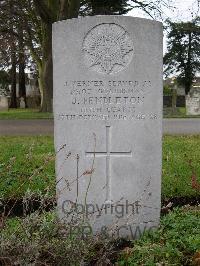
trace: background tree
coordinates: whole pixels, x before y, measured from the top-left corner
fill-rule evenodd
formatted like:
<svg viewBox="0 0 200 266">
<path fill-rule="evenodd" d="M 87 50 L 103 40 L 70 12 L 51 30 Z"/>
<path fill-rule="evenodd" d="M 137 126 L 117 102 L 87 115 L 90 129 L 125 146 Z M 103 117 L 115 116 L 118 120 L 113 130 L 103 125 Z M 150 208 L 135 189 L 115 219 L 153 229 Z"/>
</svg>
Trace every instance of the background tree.
<svg viewBox="0 0 200 266">
<path fill-rule="evenodd" d="M 19 8 L 17 0 L 13 0 L 11 1 L 0 1 L 0 31 L 1 35 L 0 52 L 1 65 L 0 67 L 6 69 L 10 73 L 11 81 L 11 95 L 10 108 L 16 108 L 17 106 L 16 88 L 17 80 L 18 78 L 19 90 L 19 97 L 23 97 L 26 103 L 26 97 L 25 74 L 26 61 L 25 50 L 25 45 L 23 36 L 24 32 L 22 23 L 23 23 L 22 17 L 19 15 L 18 8 Z M 19 74 L 17 76 L 17 70 L 19 70 Z"/>
<path fill-rule="evenodd" d="M 10 72 L 11 88 L 11 94 L 10 105 L 9 107 L 13 108 L 17 108 L 16 86 L 16 68 L 17 64 L 16 47 L 16 37 L 14 33 L 15 31 L 16 23 L 16 19 L 14 15 L 15 5 L 15 3 L 11 2 L 9 2 L 8 5 L 8 14 L 11 16 L 7 16 L 7 22 L 6 20 L 8 32 L 5 31 L 4 37 L 6 37 L 8 41 L 9 49 L 8 51 L 10 51 L 10 60 L 11 68 Z M 5 28 L 5 24 L 3 24 L 4 26 Z M 4 19 L 5 21 L 5 16 Z"/>
<path fill-rule="evenodd" d="M 170 0 L 142 0 L 144 1 L 136 0 L 90 0 L 15 0 L 8 0 L 4 1 L 0 0 L 0 4 L 2 2 L 7 5 L 15 3 L 15 12 L 14 17 L 20 19 L 16 20 L 21 22 L 19 26 L 23 28 L 23 38 L 24 44 L 30 51 L 32 57 L 37 64 L 39 85 L 41 97 L 41 111 L 46 112 L 52 112 L 53 85 L 52 48 L 52 23 L 60 20 L 78 17 L 78 15 L 84 16 L 89 15 L 110 14 L 108 15 L 116 14 L 118 15 L 125 14 L 130 10 L 134 8 L 140 8 L 153 17 L 155 15 L 160 15 L 163 6 L 167 6 Z M 1 18 L 5 17 L 3 13 Z M 9 10 L 7 7 L 7 11 L 9 14 Z"/>
<path fill-rule="evenodd" d="M 80 1 L 78 0 L 34 0 L 28 2 L 24 0 L 21 3 L 24 1 L 23 6 L 26 6 L 25 21 L 26 19 L 25 28 L 27 32 L 27 43 L 31 51 L 32 56 L 36 62 L 38 67 L 39 79 L 39 84 L 41 96 L 41 111 L 46 112 L 52 112 L 53 85 L 53 77 L 52 54 L 52 24 L 59 20 L 72 18 L 78 16 Z"/>
<path fill-rule="evenodd" d="M 198 17 L 193 20 L 194 21 L 177 23 L 168 21 L 169 32 L 167 36 L 168 38 L 167 46 L 168 52 L 164 55 L 165 74 L 167 75 L 174 74 L 178 75 L 177 76 L 178 83 L 185 87 L 185 93 L 188 94 L 191 88 L 192 82 L 196 74 L 196 73 L 200 71 L 200 18 Z"/>
<path fill-rule="evenodd" d="M 22 96 L 25 102 L 25 107 L 27 107 L 26 94 L 26 78 L 25 74 L 26 62 L 25 49 L 25 45 L 23 35 L 24 35 L 23 30 L 23 26 L 21 22 L 19 22 L 18 35 L 18 63 L 19 73 L 18 77 L 19 91 L 19 95 L 20 99 Z"/>
<path fill-rule="evenodd" d="M 9 90 L 10 78 L 8 73 L 4 70 L 0 70 L 0 95 L 7 95 Z"/>
<path fill-rule="evenodd" d="M 25 66 L 25 58 L 24 53 L 26 48 L 29 50 L 32 57 L 36 63 L 38 72 L 38 78 L 41 97 L 41 111 L 48 112 L 52 111 L 53 83 L 52 72 L 52 23 L 58 20 L 70 18 L 78 16 L 79 6 L 79 1 L 75 0 L 19 0 L 10 0 L 4 1 L 0 0 L 0 31 L 8 41 L 10 47 L 9 51 L 10 60 L 19 64 L 19 81 L 21 85 L 19 92 L 20 96 L 25 97 L 25 85 L 24 87 L 25 76 L 24 72 Z M 14 64 L 12 63 L 12 68 L 13 77 L 11 98 L 12 106 L 15 106 L 14 102 L 16 98 L 15 94 L 16 90 L 16 74 L 14 74 Z M 17 40 L 15 49 L 11 49 L 14 45 L 10 38 Z M 18 58 L 15 57 L 12 51 L 18 51 Z"/>
<path fill-rule="evenodd" d="M 51 36 L 52 28 L 52 23 L 59 20 L 74 18 L 78 17 L 78 16 L 106 14 L 106 15 L 119 14 L 117 15 L 125 14 L 129 11 L 134 8 L 141 8 L 147 13 L 152 16 L 156 15 L 160 15 L 163 6 L 168 6 L 169 0 L 156 0 L 152 1 L 148 0 L 141 1 L 135 0 L 128 1 L 128 0 L 72 0 L 33 0 L 33 5 L 32 10 L 35 10 L 36 17 L 40 16 L 42 32 L 40 41 L 42 52 L 42 59 L 40 58 L 41 62 L 39 64 L 39 77 L 40 85 L 42 96 L 42 111 L 51 111 L 52 109 L 53 88 L 52 71 L 52 34 Z M 29 16 L 33 18 L 35 16 Z"/>
<path fill-rule="evenodd" d="M 112 0 L 108 1 L 104 0 L 86 0 L 80 2 L 80 8 L 81 6 L 79 13 L 81 16 L 94 15 L 122 15 L 128 13 L 132 8 L 128 0 Z"/>
</svg>

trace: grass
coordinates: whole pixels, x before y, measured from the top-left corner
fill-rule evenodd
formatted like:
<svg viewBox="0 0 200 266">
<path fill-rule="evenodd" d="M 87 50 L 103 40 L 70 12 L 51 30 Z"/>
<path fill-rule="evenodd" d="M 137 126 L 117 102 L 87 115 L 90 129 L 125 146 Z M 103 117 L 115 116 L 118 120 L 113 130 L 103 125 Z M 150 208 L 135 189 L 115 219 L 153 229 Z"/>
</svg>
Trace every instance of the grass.
<svg viewBox="0 0 200 266">
<path fill-rule="evenodd" d="M 192 187 L 191 181 L 192 173 L 192 168 L 197 179 L 199 183 L 200 181 L 200 135 L 195 136 L 165 136 L 163 143 L 163 151 L 162 182 L 162 195 L 164 198 L 178 196 L 192 196 L 198 193 Z M 191 162 L 192 167 L 190 165 Z"/>
<path fill-rule="evenodd" d="M 55 195 L 55 181 L 54 158 L 53 137 L 39 136 L 41 137 L 0 137 L 0 198 L 20 198 L 25 194 L 27 190 L 37 194 L 38 193 L 53 195 Z M 162 180 L 162 197 L 167 198 L 177 196 L 194 196 L 200 193 L 193 188 L 191 180 L 192 172 L 192 167 L 199 183 L 200 181 L 200 148 L 200 135 L 198 136 L 165 136 L 163 140 L 163 157 Z M 190 162 L 192 166 L 191 169 Z"/>
<path fill-rule="evenodd" d="M 59 222 L 56 211 L 46 212 L 42 209 L 22 218 L 14 218 L 0 219 L 0 265 L 10 265 L 14 264 L 25 265 L 109 265 L 128 266 L 145 266 L 172 265 L 177 266 L 200 265 L 200 207 L 185 206 L 174 210 L 161 218 L 161 227 L 155 231 L 146 232 L 141 238 L 126 246 L 119 248 L 120 240 L 114 240 L 102 236 L 96 237 L 88 234 L 84 239 L 82 235 L 76 234 L 70 235 L 70 226 Z M 22 198 L 27 192 L 48 196 L 55 196 L 55 179 L 53 137 L 0 137 L 0 198 Z M 165 136 L 163 140 L 163 162 L 162 197 L 167 198 L 177 196 L 193 196 L 199 194 L 191 185 L 191 174 L 196 175 L 199 183 L 200 181 L 200 140 L 200 136 Z"/>
<path fill-rule="evenodd" d="M 9 109 L 9 111 L 1 111 L 0 114 L 0 119 L 51 119 L 53 118 L 53 114 L 51 113 L 47 113 L 39 112 L 39 110 L 37 109 Z"/>
<path fill-rule="evenodd" d="M 133 248 L 125 251 L 121 253 L 121 258 L 118 263 L 119 266 L 136 265 L 150 266 L 157 265 L 172 265 L 176 266 L 191 265 L 200 265 L 200 208 L 189 209 L 191 208 L 185 208 L 177 209 L 161 219 L 161 224 L 160 229 L 154 232 L 146 233 L 141 239 L 136 241 Z"/>
<path fill-rule="evenodd" d="M 92 265 L 144 266 L 163 265 L 185 266 L 194 265 L 198 266 L 200 261 L 200 207 L 188 207 L 178 208 L 161 218 L 161 224 L 159 230 L 146 232 L 140 239 L 135 241 L 131 244 L 123 246 L 119 249 L 120 240 L 113 241 L 112 239 L 97 237 L 89 235 L 83 238 L 78 235 L 71 237 L 68 225 L 61 224 L 58 219 L 55 212 L 43 213 L 39 215 L 37 212 L 30 215 L 24 218 L 12 218 L 6 220 L 3 228 L 0 232 L 0 261 L 4 265 L 11 265 L 11 262 L 20 265 Z"/>
<path fill-rule="evenodd" d="M 39 112 L 39 110 L 37 109 L 9 109 L 9 111 L 1 111 L 0 114 L 0 119 L 53 119 L 53 114 L 51 113 L 47 113 Z M 163 114 L 164 112 L 164 118 L 200 118 L 200 115 L 186 115 L 186 109 L 183 107 L 179 107 L 181 108 L 177 108 L 175 113 L 172 113 L 172 108 L 164 108 Z"/>
<path fill-rule="evenodd" d="M 200 115 L 186 115 L 186 108 L 184 107 L 177 107 L 175 112 L 173 114 L 172 109 L 171 107 L 164 107 L 163 112 L 163 117 L 166 118 L 200 118 Z"/>
<path fill-rule="evenodd" d="M 37 194 L 41 192 L 44 194 L 48 191 L 50 195 L 55 195 L 55 179 L 54 160 L 54 156 L 53 139 L 50 137 L 0 137 L 0 148 L 1 146 L 0 155 L 0 198 L 21 198 L 25 193 L 28 190 Z"/>
<path fill-rule="evenodd" d="M 35 213 L 22 219 L 18 218 L 10 219 L 6 220 L 4 228 L 0 233 L 0 265 L 14 265 L 15 262 L 18 265 L 46 265 L 50 266 L 57 265 L 79 265 L 78 262 L 82 261 L 83 253 L 86 257 L 87 252 L 86 245 L 89 250 L 89 244 L 82 240 L 74 240 L 70 237 L 66 237 L 64 232 L 68 230 L 58 221 L 55 211 L 51 213 L 44 213 L 41 215 Z"/>
</svg>

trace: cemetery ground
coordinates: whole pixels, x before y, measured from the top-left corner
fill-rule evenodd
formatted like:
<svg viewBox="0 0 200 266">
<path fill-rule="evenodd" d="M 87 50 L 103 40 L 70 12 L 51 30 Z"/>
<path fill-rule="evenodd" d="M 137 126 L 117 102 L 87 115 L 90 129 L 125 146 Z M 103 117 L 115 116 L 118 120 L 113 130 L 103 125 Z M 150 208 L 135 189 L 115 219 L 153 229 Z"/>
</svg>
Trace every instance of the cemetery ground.
<svg viewBox="0 0 200 266">
<path fill-rule="evenodd" d="M 21 109 L 17 108 L 19 109 L 12 108 L 7 111 L 1 111 L 0 114 L 0 120 L 3 119 L 53 119 L 53 114 L 51 113 L 44 113 L 39 111 L 39 109 L 30 109 L 32 108 Z M 163 117 L 166 118 L 200 118 L 200 115 L 186 115 L 186 108 L 184 107 L 177 107 L 174 113 L 171 107 L 165 107 L 163 111 Z"/>
<path fill-rule="evenodd" d="M 163 113 L 163 117 L 166 118 L 199 118 L 200 116 L 200 115 L 186 115 L 186 108 L 184 107 L 177 107 L 174 112 L 173 109 L 170 107 L 164 107 Z"/>
<path fill-rule="evenodd" d="M 0 119 L 53 119 L 53 115 L 54 114 L 45 112 L 40 112 L 39 109 L 29 109 L 31 108 L 22 109 L 16 108 L 18 109 L 13 108 L 6 111 L 1 111 L 0 114 Z"/>
<path fill-rule="evenodd" d="M 93 237 L 75 228 L 74 230 L 68 225 L 64 225 L 58 222 L 55 209 L 55 181 L 54 158 L 53 138 L 45 136 L 35 137 L 0 137 L 0 181 L 1 217 L 0 224 L 1 228 L 0 237 L 0 264 L 5 265 L 57 265 L 115 265 L 169 265 L 200 265 L 200 148 L 200 135 L 194 136 L 164 136 L 163 141 L 162 195 L 162 207 L 161 227 L 156 231 L 146 232 L 142 238 L 136 241 L 120 240 L 112 240 L 104 235 Z"/>
</svg>

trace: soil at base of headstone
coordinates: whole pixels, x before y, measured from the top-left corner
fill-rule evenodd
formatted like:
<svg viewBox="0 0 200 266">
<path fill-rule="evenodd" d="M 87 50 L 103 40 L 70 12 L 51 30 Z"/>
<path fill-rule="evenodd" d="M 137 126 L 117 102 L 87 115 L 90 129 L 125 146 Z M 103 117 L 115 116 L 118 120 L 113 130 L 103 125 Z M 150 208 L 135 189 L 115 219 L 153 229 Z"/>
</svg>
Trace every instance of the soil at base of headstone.
<svg viewBox="0 0 200 266">
<path fill-rule="evenodd" d="M 167 198 L 162 199 L 161 203 L 162 205 L 161 214 L 165 214 L 169 212 L 169 210 L 171 210 L 176 207 L 179 207 L 187 205 L 193 206 L 197 206 L 200 205 L 200 195 L 195 195 L 197 196 L 183 196 Z"/>
<path fill-rule="evenodd" d="M 36 211 L 50 211 L 55 207 L 56 203 L 56 199 L 54 198 L 49 198 L 41 201 L 41 199 L 36 197 L 35 198 L 27 199 L 25 200 L 20 198 L 18 199 L 12 199 L 2 200 L 0 203 L 0 215 L 12 217 L 22 217 L 30 214 Z"/>
<path fill-rule="evenodd" d="M 40 210 L 51 211 L 56 205 L 56 199 L 54 198 L 45 199 L 44 201 L 40 201 L 42 200 L 38 198 L 32 198 L 25 201 L 22 199 L 12 199 L 2 200 L 0 203 L 0 215 L 4 215 L 5 216 L 9 215 L 9 217 L 22 217 L 30 214 L 36 211 Z M 184 205 L 196 206 L 200 205 L 200 195 L 195 195 L 197 196 L 186 196 L 178 197 L 166 198 L 162 199 L 162 213 L 165 214 L 165 208 L 172 210 L 173 208 L 177 207 L 186 206 Z"/>
<path fill-rule="evenodd" d="M 41 199 L 37 198 L 32 198 L 31 200 L 15 199 L 10 199 L 6 201 L 1 202 L 0 209 L 0 217 L 2 213 L 6 217 L 9 213 L 9 217 L 22 217 L 39 210 L 44 211 L 42 210 L 50 211 L 55 208 L 56 204 L 56 199 L 54 198 L 44 200 L 41 205 Z M 119 257 L 122 251 L 128 256 L 134 246 L 134 242 L 124 239 L 117 239 L 111 242 L 105 247 L 101 244 L 95 246 L 96 254 L 91 261 L 84 261 L 82 265 L 85 266 L 101 265 L 110 266 L 114 266 Z M 174 208 L 177 207 L 186 206 L 184 205 L 196 206 L 200 205 L 200 195 L 196 196 L 190 197 L 175 197 L 166 199 L 162 199 L 162 207 L 161 214 L 164 215 Z M 103 252 L 105 260 L 102 265 L 99 260 L 102 256 L 102 252 Z"/>
<path fill-rule="evenodd" d="M 167 204 L 172 203 L 173 205 L 173 207 L 177 207 L 187 205 L 196 206 L 194 205 L 199 205 L 200 203 L 200 195 L 195 195 L 197 196 L 184 196 L 168 198 L 162 199 L 162 206 L 169 205 Z"/>
</svg>

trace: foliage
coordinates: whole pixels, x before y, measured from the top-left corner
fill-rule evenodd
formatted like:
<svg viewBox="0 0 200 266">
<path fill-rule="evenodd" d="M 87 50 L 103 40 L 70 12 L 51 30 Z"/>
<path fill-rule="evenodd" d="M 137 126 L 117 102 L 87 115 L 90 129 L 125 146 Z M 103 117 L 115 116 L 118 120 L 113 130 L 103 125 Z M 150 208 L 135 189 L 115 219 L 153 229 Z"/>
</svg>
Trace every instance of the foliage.
<svg viewBox="0 0 200 266">
<path fill-rule="evenodd" d="M 1 111 L 0 114 L 0 119 L 6 120 L 9 119 L 53 119 L 53 115 L 52 113 L 44 112 L 40 112 L 40 110 L 36 109 L 16 109 L 12 108 L 7 111 Z M 200 116 L 198 115 L 186 115 L 186 109 L 183 107 L 177 107 L 176 110 L 178 112 L 174 113 L 176 114 L 172 113 L 172 108 L 170 107 L 165 107 L 163 111 L 164 118 L 199 118 Z"/>
<path fill-rule="evenodd" d="M 50 196 L 55 196 L 55 181 L 54 158 L 53 139 L 49 137 L 0 137 L 0 144 L 1 148 L 0 153 L 0 198 L 20 198 L 25 195 L 26 191 L 29 190 L 33 193 L 37 194 L 41 193 L 44 195 L 48 192 Z M 162 182 L 162 196 L 164 199 L 176 196 L 190 196 L 199 195 L 199 192 L 192 188 L 192 182 L 191 178 L 192 174 L 192 170 L 189 164 L 190 159 L 199 181 L 200 183 L 200 163 L 199 165 L 200 150 L 196 148 L 200 145 L 200 136 L 166 136 L 163 140 L 163 159 Z"/>
<path fill-rule="evenodd" d="M 1 35 L 0 40 L 0 54 L 1 64 L 0 68 L 6 69 L 11 68 L 10 73 L 11 94 L 10 107 L 17 108 L 16 89 L 16 81 L 17 77 L 16 72 L 18 67 L 19 73 L 18 77 L 19 89 L 19 97 L 23 97 L 26 105 L 26 98 L 25 75 L 25 69 L 28 63 L 28 59 L 30 54 L 27 48 L 25 48 L 24 33 L 23 29 L 24 21 L 23 17 L 19 17 L 19 10 L 24 10 L 24 6 L 21 6 L 21 2 L 18 3 L 16 0 L 8 1 L 0 1 L 0 31 Z"/>
<path fill-rule="evenodd" d="M 52 110 L 53 85 L 52 76 L 52 23 L 66 19 L 75 18 L 79 15 L 83 16 L 86 15 L 111 14 L 125 14 L 130 10 L 134 8 L 139 8 L 143 10 L 153 18 L 157 15 L 161 15 L 161 11 L 163 7 L 169 7 L 169 2 L 172 0 L 156 0 L 152 1 L 148 0 L 141 1 L 135 0 L 111 0 L 107 1 L 97 0 L 19 0 L 9 0 L 5 1 L 0 1 L 0 32 L 4 34 L 7 46 L 9 47 L 10 39 L 21 37 L 24 44 L 27 48 L 28 55 L 30 53 L 37 66 L 38 77 L 41 96 L 41 110 L 45 112 L 51 112 Z M 22 35 L 20 35 L 17 29 L 20 27 Z M 5 49 L 0 49 L 2 52 Z"/>
<path fill-rule="evenodd" d="M 11 219 L 6 221 L 5 227 L 0 234 L 0 261 L 10 263 L 16 262 L 21 265 L 71 265 L 77 265 L 87 253 L 93 243 L 88 240 L 88 242 L 80 239 L 73 239 L 68 236 L 68 228 L 59 222 L 56 216 L 55 212 L 51 213 L 45 213 L 41 215 L 35 213 L 23 219 Z"/>
<path fill-rule="evenodd" d="M 162 197 L 167 198 L 177 196 L 191 196 L 199 193 L 192 188 L 192 170 L 190 165 L 190 161 L 192 162 L 192 166 L 195 172 L 199 182 L 200 182 L 200 166 L 199 162 L 200 154 L 200 150 L 197 148 L 200 144 L 200 136 L 198 135 L 196 136 L 178 136 L 176 137 L 172 136 L 168 136 L 164 137 L 163 150 L 163 155 L 162 178 Z"/>
<path fill-rule="evenodd" d="M 177 73 L 178 77 L 178 82 L 183 85 L 184 85 L 186 94 L 188 94 L 190 90 L 193 80 L 195 76 L 200 70 L 200 18 L 198 17 L 192 21 L 188 22 L 182 22 L 178 23 L 172 22 L 168 20 L 168 25 L 169 31 L 168 36 L 168 43 L 167 47 L 168 51 L 164 57 L 165 71 L 166 75 L 173 74 Z"/>
<path fill-rule="evenodd" d="M 159 16 L 160 17 L 162 16 L 162 12 L 163 8 L 170 8 L 170 0 L 153 0 L 155 1 L 145 0 L 141 1 L 135 0 L 103 0 L 81 0 L 80 3 L 80 8 L 79 13 L 81 16 L 92 15 L 122 15 L 127 14 L 130 10 L 135 9 L 140 9 L 142 10 L 151 17 L 154 18 Z"/>
<path fill-rule="evenodd" d="M 41 112 L 37 109 L 29 109 L 31 108 L 25 109 L 13 109 L 13 108 L 6 111 L 1 111 L 0 114 L 0 119 L 53 119 L 53 115 L 52 113 L 44 112 L 46 113 Z"/>
<path fill-rule="evenodd" d="M 167 95 L 171 96 L 172 94 L 172 88 L 171 90 L 170 86 L 165 85 L 163 89 L 163 94 L 164 96 Z"/>
<path fill-rule="evenodd" d="M 195 256 L 200 249 L 200 211 L 199 207 L 183 207 L 185 208 L 176 209 L 172 212 L 161 219 L 161 225 L 159 229 L 155 231 L 146 232 L 141 239 L 133 242 L 133 246 L 130 242 L 120 247 L 121 240 L 115 240 L 101 236 L 95 236 L 87 235 L 83 237 L 81 234 L 71 234 L 68 223 L 65 225 L 59 221 L 55 211 L 47 213 L 42 211 L 41 215 L 37 212 L 22 218 L 11 218 L 6 220 L 0 233 L 0 262 L 10 266 L 10 262 L 22 265 L 91 265 L 136 265 L 140 266 L 161 265 L 191 265 L 194 260 Z"/>
<path fill-rule="evenodd" d="M 176 107 L 176 111 L 174 114 L 172 107 L 164 107 L 163 110 L 163 117 L 166 118 L 187 118 L 188 116 L 186 114 L 186 108 L 184 107 Z M 198 119 L 198 116 L 191 116 L 193 117 L 197 117 Z"/>
<path fill-rule="evenodd" d="M 177 266 L 190 265 L 194 265 L 193 262 L 194 254 L 200 250 L 200 208 L 197 207 L 193 209 L 186 207 L 185 208 L 177 209 L 172 212 L 168 215 L 162 218 L 161 222 L 161 226 L 159 230 L 154 232 L 148 232 L 139 240 L 134 243 L 134 247 L 130 250 L 128 255 L 126 251 L 122 252 L 121 258 L 118 262 L 120 266 L 137 265 L 149 266 L 158 265 L 173 265 Z"/>
<path fill-rule="evenodd" d="M 84 16 L 91 15 L 121 15 L 126 14 L 132 9 L 131 5 L 128 0 L 112 0 L 108 1 L 104 0 L 100 1 L 96 0 L 85 0 L 80 2 L 80 15 Z"/>
<path fill-rule="evenodd" d="M 50 137 L 2 137 L 0 140 L 1 151 L 0 152 L 0 198 L 19 198 L 25 195 L 26 191 L 29 190 L 37 195 L 41 192 L 45 195 L 48 191 L 50 196 L 55 195 L 55 181 L 54 158 L 54 151 L 53 147 L 52 138 Z"/>
<path fill-rule="evenodd" d="M 10 82 L 9 74 L 5 71 L 4 70 L 0 70 L 0 95 L 6 95 L 6 97 L 9 93 L 9 88 L 8 86 Z"/>
<path fill-rule="evenodd" d="M 175 113 L 172 108 L 173 107 L 164 107 L 163 110 L 163 117 L 166 118 L 200 118 L 200 115 L 187 115 L 186 112 L 186 108 L 184 107 L 176 107 Z"/>
</svg>

